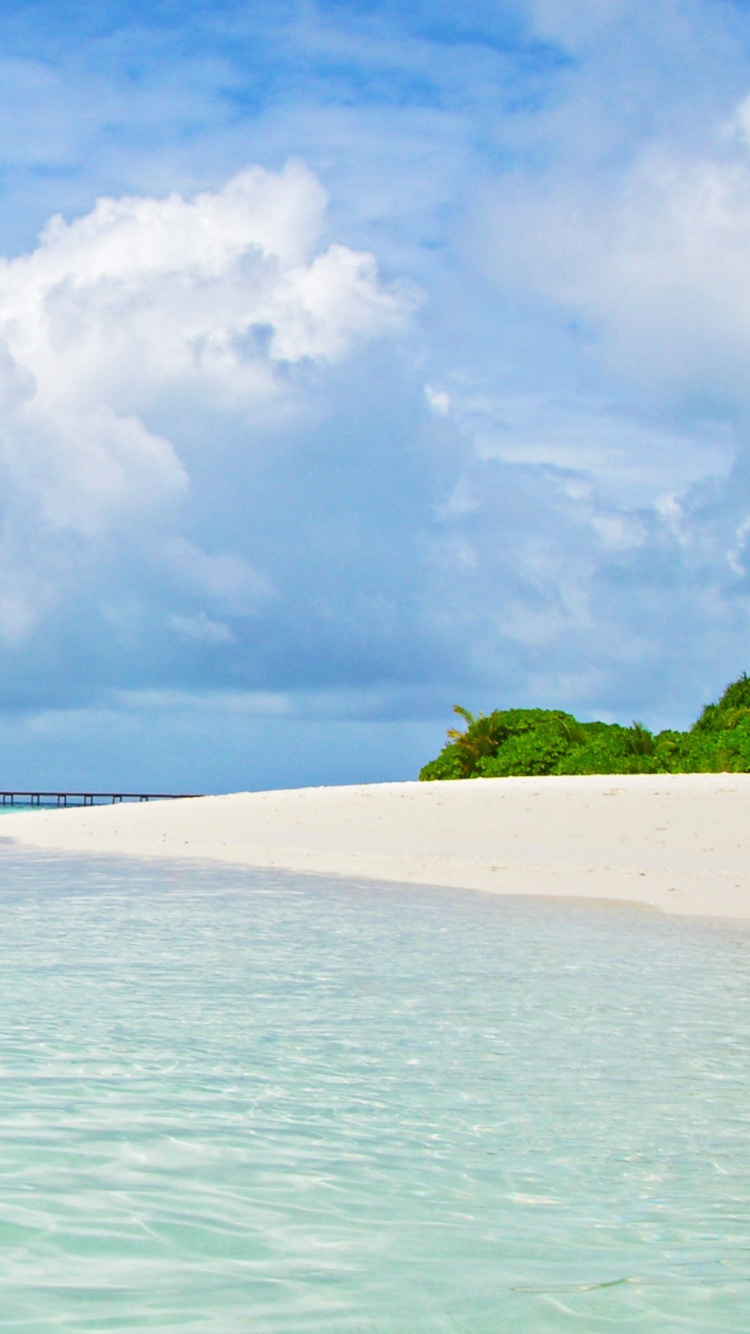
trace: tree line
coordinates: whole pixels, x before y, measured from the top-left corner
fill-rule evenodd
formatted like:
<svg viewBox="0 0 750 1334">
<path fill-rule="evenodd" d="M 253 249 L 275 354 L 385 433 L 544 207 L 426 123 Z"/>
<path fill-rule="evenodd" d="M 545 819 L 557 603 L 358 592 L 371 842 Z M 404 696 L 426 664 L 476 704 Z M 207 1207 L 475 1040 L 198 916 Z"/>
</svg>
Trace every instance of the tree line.
<svg viewBox="0 0 750 1334">
<path fill-rule="evenodd" d="M 475 715 L 457 704 L 453 711 L 463 719 L 464 729 L 451 728 L 441 754 L 422 768 L 419 777 L 423 781 L 512 776 L 653 773 L 750 772 L 750 677 L 746 673 L 727 687 L 718 702 L 707 705 L 689 731 L 665 730 L 655 734 L 638 721 L 628 726 L 598 722 L 581 722 L 568 712 L 551 709 L 510 709 Z"/>
</svg>

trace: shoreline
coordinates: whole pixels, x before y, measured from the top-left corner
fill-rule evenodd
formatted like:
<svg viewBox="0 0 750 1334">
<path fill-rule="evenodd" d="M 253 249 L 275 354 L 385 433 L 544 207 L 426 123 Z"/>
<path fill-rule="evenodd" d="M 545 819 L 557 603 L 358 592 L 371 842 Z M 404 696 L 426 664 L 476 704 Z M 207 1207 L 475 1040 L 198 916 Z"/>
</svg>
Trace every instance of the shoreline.
<svg viewBox="0 0 750 1334">
<path fill-rule="evenodd" d="M 279 790 L 152 802 L 5 814 L 0 825 L 0 841 L 16 846 L 75 853 L 225 862 L 237 865 L 510 895 L 624 901 L 676 915 L 750 920 L 750 774 L 690 774 L 480 779 L 438 783 L 414 782 Z"/>
</svg>

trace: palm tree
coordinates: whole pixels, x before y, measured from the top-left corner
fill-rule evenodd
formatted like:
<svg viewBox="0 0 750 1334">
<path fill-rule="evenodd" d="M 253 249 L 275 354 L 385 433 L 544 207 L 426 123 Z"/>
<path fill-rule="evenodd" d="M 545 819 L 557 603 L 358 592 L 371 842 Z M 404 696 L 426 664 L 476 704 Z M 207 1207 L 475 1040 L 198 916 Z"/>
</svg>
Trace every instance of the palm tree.
<svg viewBox="0 0 750 1334">
<path fill-rule="evenodd" d="M 461 706 L 455 704 L 453 711 L 468 723 L 465 732 L 454 728 L 448 730 L 447 735 L 449 739 L 458 750 L 462 765 L 466 773 L 471 773 L 477 760 L 483 756 L 494 756 L 507 735 L 507 729 L 500 721 L 496 713 L 487 716 L 482 713 L 476 716 Z"/>
<path fill-rule="evenodd" d="M 629 730 L 628 747 L 631 754 L 642 756 L 648 756 L 653 755 L 655 748 L 655 742 L 652 732 L 646 728 L 644 724 L 634 720 Z"/>
</svg>

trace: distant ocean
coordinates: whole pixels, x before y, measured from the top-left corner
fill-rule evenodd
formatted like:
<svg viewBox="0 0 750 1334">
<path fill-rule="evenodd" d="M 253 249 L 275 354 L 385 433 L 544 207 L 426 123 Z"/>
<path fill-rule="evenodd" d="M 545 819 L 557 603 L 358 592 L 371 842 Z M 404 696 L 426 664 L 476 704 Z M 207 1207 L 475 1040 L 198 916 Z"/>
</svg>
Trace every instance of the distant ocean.
<svg viewBox="0 0 750 1334">
<path fill-rule="evenodd" d="M 0 1330 L 122 1330 L 358 1334 L 530 1334 L 747 1330 L 750 1289 L 750 929 L 744 925 L 695 923 L 628 908 L 350 883 L 226 868 L 61 857 L 6 849 L 0 852 L 0 1236 L 2 1263 Z"/>
</svg>

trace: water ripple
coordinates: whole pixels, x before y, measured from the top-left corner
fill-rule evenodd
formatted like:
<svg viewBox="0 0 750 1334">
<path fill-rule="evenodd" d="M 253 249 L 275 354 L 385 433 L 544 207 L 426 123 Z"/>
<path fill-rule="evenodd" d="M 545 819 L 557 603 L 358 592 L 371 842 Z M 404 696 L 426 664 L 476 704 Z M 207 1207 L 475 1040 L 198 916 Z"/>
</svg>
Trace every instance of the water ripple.
<svg viewBox="0 0 750 1334">
<path fill-rule="evenodd" d="M 750 932 L 745 927 L 687 923 L 625 908 L 515 901 L 212 868 L 83 861 L 4 852 L 0 858 L 0 1232 L 2 1331 L 174 1330 L 226 1334 L 457 1334 L 592 1334 L 616 1329 L 745 1333 L 750 1286 Z"/>
</svg>

